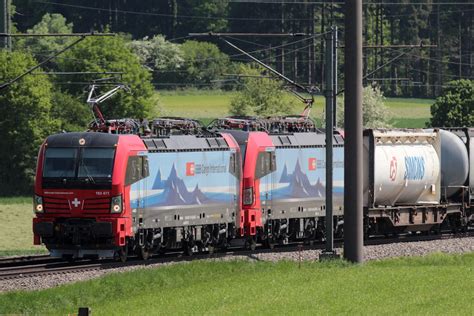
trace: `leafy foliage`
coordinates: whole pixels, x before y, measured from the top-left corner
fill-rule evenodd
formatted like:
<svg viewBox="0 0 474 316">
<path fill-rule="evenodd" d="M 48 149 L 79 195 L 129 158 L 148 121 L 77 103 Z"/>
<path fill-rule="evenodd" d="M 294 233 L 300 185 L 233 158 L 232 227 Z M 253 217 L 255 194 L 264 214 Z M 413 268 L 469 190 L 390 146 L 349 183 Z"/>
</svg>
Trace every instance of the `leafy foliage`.
<svg viewBox="0 0 474 316">
<path fill-rule="evenodd" d="M 35 76 L 26 76 L 4 89 L 0 95 L 0 153 L 0 180 L 0 195 L 13 195 L 30 191 L 34 174 L 37 149 L 47 135 L 59 130 L 59 122 L 51 117 L 52 85 L 46 77 L 41 75 Z M 1 81 L 6 81 L 19 75 L 37 63 L 28 53 L 0 51 L 0 75 Z"/>
<path fill-rule="evenodd" d="M 183 53 L 178 45 L 165 40 L 164 35 L 157 35 L 150 39 L 146 37 L 141 40 L 134 40 L 129 45 L 132 50 L 139 58 L 141 63 L 147 68 L 153 71 L 153 79 L 158 82 L 168 82 L 176 80 L 176 74 L 183 67 L 184 61 Z"/>
<path fill-rule="evenodd" d="M 366 128 L 386 128 L 390 127 L 389 121 L 391 117 L 388 109 L 385 105 L 385 98 L 382 92 L 379 87 L 372 87 L 371 86 L 363 88 L 363 98 L 362 102 L 363 110 L 363 126 Z M 339 97 L 337 103 L 337 112 L 336 114 L 337 124 L 340 128 L 344 126 L 344 97 Z M 324 114 L 323 119 L 324 121 Z"/>
<path fill-rule="evenodd" d="M 229 0 L 186 0 L 184 1 L 179 1 L 182 3 L 180 8 L 183 15 L 191 15 L 201 17 L 208 17 L 204 18 L 185 20 L 181 23 L 180 27 L 183 31 L 192 29 L 196 32 L 221 32 L 227 30 L 228 22 L 227 18 L 229 9 Z"/>
<path fill-rule="evenodd" d="M 127 47 L 125 39 L 119 35 L 112 37 L 95 37 L 87 38 L 70 50 L 64 54 L 64 58 L 60 58 L 58 63 L 60 69 L 64 71 L 85 72 L 123 72 L 121 78 L 117 78 L 113 81 L 121 81 L 130 88 L 130 92 L 121 91 L 118 94 L 101 105 L 101 108 L 108 118 L 121 117 L 145 117 L 151 108 L 151 98 L 153 91 L 153 87 L 150 81 L 151 77 L 150 73 L 141 65 L 138 57 Z M 76 96 L 87 97 L 82 86 L 71 85 L 67 87 L 66 92 L 70 93 Z M 98 75 L 80 75 L 79 77 L 71 76 L 74 81 L 83 82 L 91 81 L 97 79 Z M 102 77 L 109 77 L 112 75 L 103 75 Z"/>
<path fill-rule="evenodd" d="M 280 82 L 270 78 L 257 78 L 264 75 L 256 69 L 241 65 L 241 72 L 243 75 L 250 76 L 244 78 L 243 89 L 232 98 L 230 108 L 229 110 L 232 115 L 267 116 L 289 114 L 291 113 L 293 106 L 292 102 L 285 100 L 285 93 Z"/>
<path fill-rule="evenodd" d="M 60 129 L 67 132 L 78 131 L 85 131 L 89 123 L 93 120 L 93 116 L 90 110 L 84 101 L 77 97 L 61 91 L 54 91 L 52 97 L 52 104 L 51 113 L 52 117 L 57 118 L 60 122 Z"/>
<path fill-rule="evenodd" d="M 180 68 L 184 61 L 181 50 L 179 49 L 179 45 L 166 41 L 163 35 L 157 35 L 150 39 L 147 37 L 141 40 L 131 41 L 130 46 L 135 54 L 137 54 L 141 62 L 157 70 L 168 70 Z"/>
<path fill-rule="evenodd" d="M 430 124 L 434 127 L 451 127 L 474 126 L 474 81 L 466 80 L 457 80 L 449 83 L 448 87 L 444 89 L 442 96 L 438 97 L 435 103 L 431 107 L 431 112 L 432 116 Z"/>
<path fill-rule="evenodd" d="M 217 46 L 211 43 L 194 41 L 187 41 L 180 46 L 184 57 L 184 68 L 185 72 L 181 75 L 183 81 L 187 83 L 197 83 L 216 88 L 220 85 L 214 81 L 220 78 L 221 75 L 226 72 L 226 70 L 229 66 L 230 62 L 229 57 L 225 54 L 221 52 Z"/>
<path fill-rule="evenodd" d="M 46 13 L 38 24 L 34 25 L 32 28 L 27 30 L 27 33 L 32 34 L 54 34 L 58 33 L 67 34 L 72 33 L 73 27 L 73 23 L 67 23 L 66 19 L 61 14 L 55 13 Z M 69 37 L 30 37 L 25 40 L 25 47 L 34 53 L 40 55 L 49 55 L 53 52 L 61 49 L 74 40 Z"/>
<path fill-rule="evenodd" d="M 91 0 L 77 0 L 66 3 L 56 2 L 47 3 L 28 0 L 16 0 L 14 20 L 20 32 L 24 32 L 40 21 L 45 13 L 53 12 L 61 14 L 74 23 L 75 31 L 105 30 L 109 25 L 111 31 L 129 33 L 134 38 L 152 37 L 157 34 L 180 41 L 191 32 L 243 32 L 276 33 L 285 32 L 323 34 L 333 25 L 344 29 L 344 1 L 334 2 L 329 6 L 323 2 L 313 1 L 249 1 L 237 2 L 226 0 L 107 1 Z M 364 42 L 368 45 L 382 46 L 405 44 L 437 44 L 436 48 L 425 47 L 413 50 L 383 49 L 369 49 L 365 51 L 364 74 L 377 70 L 372 78 L 390 78 L 381 82 L 381 87 L 386 96 L 425 97 L 439 97 L 441 87 L 449 81 L 459 78 L 473 78 L 472 56 L 474 47 L 472 1 L 462 1 L 466 4 L 434 1 L 422 1 L 418 3 L 408 0 L 399 0 L 400 5 L 388 5 L 380 1 L 369 1 L 363 8 L 363 24 Z M 263 59 L 296 81 L 316 85 L 322 85 L 324 41 L 322 36 L 311 41 L 298 39 L 284 39 L 280 37 L 257 38 L 238 39 L 240 46 L 248 51 L 254 51 L 256 56 Z M 339 72 L 343 72 L 344 56 L 339 54 Z M 403 52 L 407 53 L 393 62 L 382 66 Z"/>
</svg>

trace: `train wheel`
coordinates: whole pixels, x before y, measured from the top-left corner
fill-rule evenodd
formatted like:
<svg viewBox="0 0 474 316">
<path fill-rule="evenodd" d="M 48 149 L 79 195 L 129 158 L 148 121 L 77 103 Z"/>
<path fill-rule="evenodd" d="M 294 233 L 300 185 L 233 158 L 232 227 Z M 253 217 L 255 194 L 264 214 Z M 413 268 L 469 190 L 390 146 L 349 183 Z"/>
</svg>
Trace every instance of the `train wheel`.
<svg viewBox="0 0 474 316">
<path fill-rule="evenodd" d="M 214 246 L 212 245 L 210 245 L 206 248 L 208 249 L 208 253 L 210 254 L 214 254 L 215 250 Z"/>
<path fill-rule="evenodd" d="M 248 239 L 245 243 L 245 248 L 250 250 L 253 251 L 256 249 L 256 243 L 254 239 Z"/>
<path fill-rule="evenodd" d="M 193 254 L 193 246 L 191 242 L 186 241 L 186 242 L 183 243 L 183 250 L 185 254 L 186 255 L 188 256 L 192 256 Z"/>
<path fill-rule="evenodd" d="M 143 260 L 147 260 L 149 259 L 151 255 L 151 251 L 150 250 L 145 248 L 146 247 L 140 247 L 138 252 L 139 258 Z"/>
<path fill-rule="evenodd" d="M 265 243 L 267 248 L 272 249 L 274 249 L 275 245 L 275 243 L 273 239 L 271 238 L 267 238 Z"/>
<path fill-rule="evenodd" d="M 121 247 L 120 248 L 116 253 L 116 260 L 121 262 L 124 263 L 127 261 L 128 253 L 128 246 L 126 245 Z"/>
</svg>

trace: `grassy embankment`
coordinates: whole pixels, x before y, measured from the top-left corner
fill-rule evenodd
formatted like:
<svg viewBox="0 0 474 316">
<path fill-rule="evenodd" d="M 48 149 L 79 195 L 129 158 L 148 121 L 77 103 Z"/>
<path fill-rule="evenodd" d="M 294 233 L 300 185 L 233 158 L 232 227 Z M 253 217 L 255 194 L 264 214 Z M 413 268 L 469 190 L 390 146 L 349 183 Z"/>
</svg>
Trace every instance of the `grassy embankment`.
<svg viewBox="0 0 474 316">
<path fill-rule="evenodd" d="M 196 262 L 112 275 L 93 280 L 35 292 L 16 292 L 0 294 L 0 314 L 24 314 L 63 315 L 77 312 L 78 306 L 89 306 L 94 315 L 110 315 L 125 314 L 129 315 L 210 314 L 216 315 L 229 314 L 262 314 L 269 315 L 304 314 L 407 315 L 472 315 L 473 308 L 472 295 L 474 291 L 474 253 L 463 255 L 432 255 L 427 257 L 394 259 L 378 262 L 371 262 L 358 266 L 339 261 L 330 263 L 303 262 L 300 267 L 295 262 Z"/>
<path fill-rule="evenodd" d="M 33 216 L 32 197 L 15 197 L 13 198 L 0 198 L 0 256 L 13 255 L 44 253 L 46 252 L 45 247 L 33 246 L 32 220 Z"/>
<path fill-rule="evenodd" d="M 222 117 L 228 114 L 231 97 L 236 94 L 232 92 L 200 91 L 192 91 L 176 92 L 160 91 L 160 105 L 164 115 L 188 117 L 201 119 L 204 123 L 208 123 L 211 118 Z M 430 116 L 430 106 L 434 100 L 416 99 L 387 98 L 386 103 L 391 113 L 393 126 L 403 128 L 411 127 L 416 128 L 425 127 L 425 122 L 429 120 Z M 324 97 L 317 97 L 312 113 L 312 117 L 319 119 L 323 110 L 324 104 Z M 287 98 L 295 104 L 294 114 L 298 114 L 303 110 L 303 106 L 292 95 L 288 94 Z"/>
</svg>

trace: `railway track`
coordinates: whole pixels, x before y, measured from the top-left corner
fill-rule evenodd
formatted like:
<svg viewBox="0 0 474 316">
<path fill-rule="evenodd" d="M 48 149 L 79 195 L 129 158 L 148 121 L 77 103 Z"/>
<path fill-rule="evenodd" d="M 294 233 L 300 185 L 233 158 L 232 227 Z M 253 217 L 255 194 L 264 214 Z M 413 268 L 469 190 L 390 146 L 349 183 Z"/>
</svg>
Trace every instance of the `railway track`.
<svg viewBox="0 0 474 316">
<path fill-rule="evenodd" d="M 259 247 L 254 251 L 241 248 L 237 248 L 216 252 L 211 254 L 207 253 L 199 253 L 188 257 L 181 252 L 173 252 L 158 256 L 154 256 L 146 261 L 141 260 L 135 257 L 131 257 L 127 262 L 123 263 L 108 259 L 106 260 L 83 260 L 71 263 L 63 260 L 46 256 L 35 256 L 0 259 L 0 280 L 29 277 L 42 275 L 57 274 L 89 271 L 96 270 L 105 270 L 124 267 L 139 266 L 147 266 L 147 265 L 210 259 L 217 259 L 225 257 L 237 257 L 247 256 L 257 260 L 257 254 L 272 253 L 295 252 L 309 250 L 320 250 L 325 248 L 324 242 L 312 245 L 293 244 L 278 246 L 273 249 Z M 398 243 L 405 243 L 412 242 L 429 241 L 454 238 L 473 237 L 474 231 L 470 231 L 462 234 L 452 234 L 430 235 L 426 236 L 416 235 L 404 236 L 396 238 L 384 238 L 370 239 L 365 241 L 365 246 Z M 343 246 L 342 240 L 336 240 L 334 244 L 335 248 L 339 248 Z M 27 258 L 32 258 L 29 262 Z"/>
<path fill-rule="evenodd" d="M 64 261 L 62 260 L 63 259 L 50 257 L 49 253 L 44 255 L 38 255 L 20 256 L 0 258 L 0 268 L 11 267 L 26 265 L 46 263 L 51 263 Z"/>
</svg>

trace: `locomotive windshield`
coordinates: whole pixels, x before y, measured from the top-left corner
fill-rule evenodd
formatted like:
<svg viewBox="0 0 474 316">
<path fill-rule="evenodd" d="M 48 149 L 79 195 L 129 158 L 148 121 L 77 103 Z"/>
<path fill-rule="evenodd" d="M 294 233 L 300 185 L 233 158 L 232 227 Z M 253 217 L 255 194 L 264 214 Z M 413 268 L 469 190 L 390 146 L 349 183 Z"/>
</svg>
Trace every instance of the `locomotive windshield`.
<svg viewBox="0 0 474 316">
<path fill-rule="evenodd" d="M 110 187 L 112 179 L 112 175 L 115 151 L 115 148 L 86 148 L 88 147 L 78 148 L 70 147 L 68 148 L 49 148 L 46 150 L 43 170 L 43 186 L 51 188 L 54 187 L 79 187 L 90 186 L 95 188 L 105 186 Z"/>
</svg>

